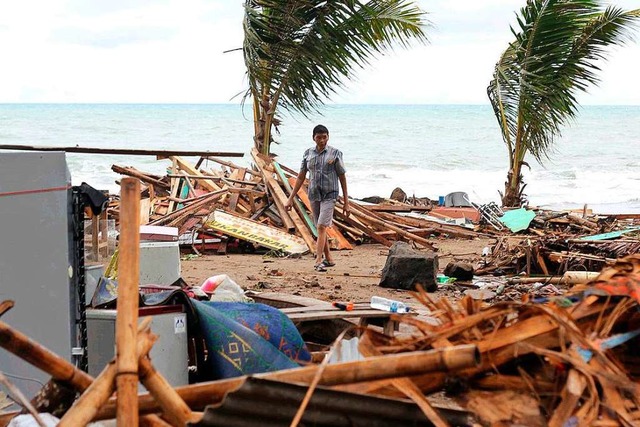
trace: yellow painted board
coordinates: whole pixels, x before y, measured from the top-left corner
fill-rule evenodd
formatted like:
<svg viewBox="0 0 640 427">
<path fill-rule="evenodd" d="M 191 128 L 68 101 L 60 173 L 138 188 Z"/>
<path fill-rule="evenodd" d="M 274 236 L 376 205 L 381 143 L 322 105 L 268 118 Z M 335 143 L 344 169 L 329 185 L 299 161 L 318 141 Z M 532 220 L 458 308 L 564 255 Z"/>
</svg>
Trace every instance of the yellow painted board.
<svg viewBox="0 0 640 427">
<path fill-rule="evenodd" d="M 304 240 L 299 237 L 285 232 L 276 228 L 265 225 L 245 218 L 236 216 L 220 210 L 217 210 L 208 216 L 205 222 L 205 227 L 216 231 L 272 249 L 281 250 L 288 253 L 295 254 L 302 254 L 307 252 L 308 248 Z"/>
</svg>

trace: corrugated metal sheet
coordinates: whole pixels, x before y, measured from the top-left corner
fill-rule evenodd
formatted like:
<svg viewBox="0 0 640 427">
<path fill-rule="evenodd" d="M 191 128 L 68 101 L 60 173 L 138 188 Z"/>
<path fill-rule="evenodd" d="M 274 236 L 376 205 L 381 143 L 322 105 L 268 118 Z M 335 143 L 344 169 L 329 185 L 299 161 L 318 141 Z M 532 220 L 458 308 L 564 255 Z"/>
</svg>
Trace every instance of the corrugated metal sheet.
<svg viewBox="0 0 640 427">
<path fill-rule="evenodd" d="M 318 387 L 315 391 L 301 421 L 301 426 L 320 426 L 345 427 L 364 426 L 368 427 L 427 426 L 432 425 L 417 406 L 411 402 L 401 400 L 344 392 Z M 249 378 L 239 390 L 229 394 L 221 404 L 208 406 L 201 421 L 192 425 L 197 427 L 230 426 L 288 426 L 293 419 L 308 388 L 304 386 L 260 379 Z M 472 420 L 467 419 L 467 414 L 443 409 L 442 414 L 451 424 L 460 426 L 471 425 Z"/>
</svg>

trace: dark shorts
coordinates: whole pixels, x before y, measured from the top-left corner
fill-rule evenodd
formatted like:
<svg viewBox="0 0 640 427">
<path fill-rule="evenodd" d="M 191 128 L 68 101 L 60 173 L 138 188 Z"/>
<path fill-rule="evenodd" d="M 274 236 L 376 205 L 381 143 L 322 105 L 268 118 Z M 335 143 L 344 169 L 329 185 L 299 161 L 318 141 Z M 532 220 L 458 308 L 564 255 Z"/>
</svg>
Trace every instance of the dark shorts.
<svg viewBox="0 0 640 427">
<path fill-rule="evenodd" d="M 312 201 L 310 202 L 312 210 L 314 222 L 316 226 L 323 225 L 328 227 L 332 225 L 332 221 L 334 208 L 337 200 L 324 200 L 322 201 Z"/>
</svg>

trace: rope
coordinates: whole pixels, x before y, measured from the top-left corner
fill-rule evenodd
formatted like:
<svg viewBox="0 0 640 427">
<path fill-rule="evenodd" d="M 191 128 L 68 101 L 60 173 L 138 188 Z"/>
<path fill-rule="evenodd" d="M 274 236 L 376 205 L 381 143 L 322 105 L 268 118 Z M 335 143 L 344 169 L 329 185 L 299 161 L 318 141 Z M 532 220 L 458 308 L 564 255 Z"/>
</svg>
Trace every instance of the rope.
<svg viewBox="0 0 640 427">
<path fill-rule="evenodd" d="M 47 188 L 43 189 L 21 190 L 17 191 L 5 192 L 0 193 L 0 197 L 31 194 L 59 191 L 67 190 L 71 188 L 71 184 L 67 184 L 69 185 L 59 187 Z"/>
</svg>

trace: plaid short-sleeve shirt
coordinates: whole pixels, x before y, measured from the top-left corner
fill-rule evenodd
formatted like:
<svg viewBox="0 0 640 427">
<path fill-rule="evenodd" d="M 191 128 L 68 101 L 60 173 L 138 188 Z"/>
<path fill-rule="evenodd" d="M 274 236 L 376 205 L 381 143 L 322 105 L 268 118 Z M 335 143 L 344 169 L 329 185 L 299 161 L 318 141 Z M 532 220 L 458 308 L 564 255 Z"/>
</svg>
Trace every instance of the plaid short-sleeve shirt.
<svg viewBox="0 0 640 427">
<path fill-rule="evenodd" d="M 315 146 L 306 150 L 303 156 L 300 171 L 306 173 L 308 170 L 310 183 L 308 193 L 310 201 L 315 201 L 334 200 L 338 198 L 339 192 L 339 180 L 338 176 L 346 173 L 342 157 L 342 152 L 335 148 L 327 145 L 320 153 Z"/>
</svg>

